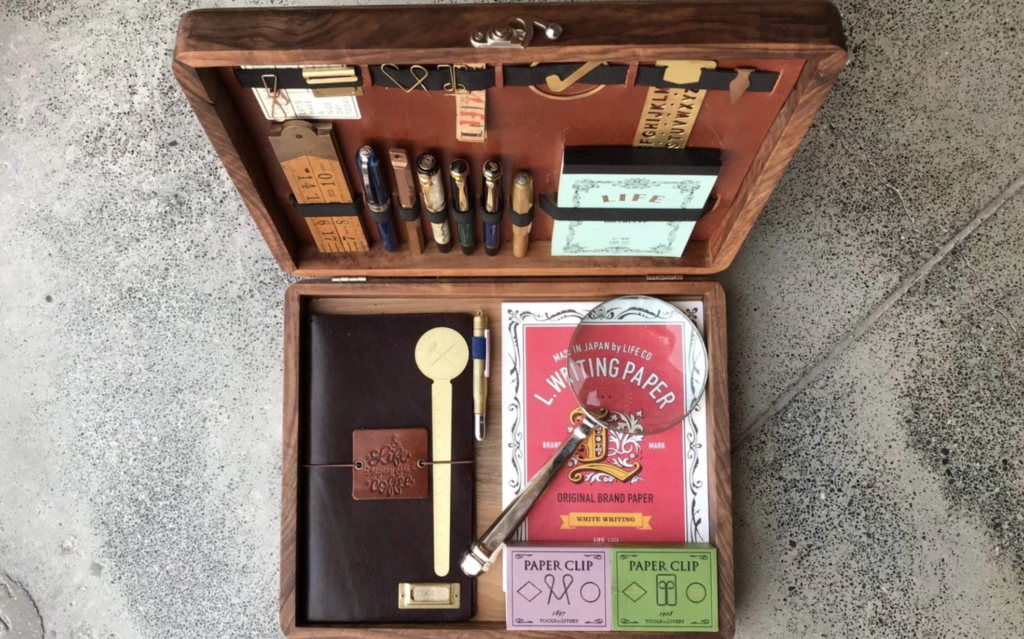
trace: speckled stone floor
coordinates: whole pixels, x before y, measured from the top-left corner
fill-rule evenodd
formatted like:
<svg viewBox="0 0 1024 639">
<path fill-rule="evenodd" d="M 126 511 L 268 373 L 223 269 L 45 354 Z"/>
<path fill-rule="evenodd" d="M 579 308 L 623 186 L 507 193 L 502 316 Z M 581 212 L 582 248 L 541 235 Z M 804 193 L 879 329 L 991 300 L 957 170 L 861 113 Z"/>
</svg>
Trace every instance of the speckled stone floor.
<svg viewBox="0 0 1024 639">
<path fill-rule="evenodd" d="M 738 637 L 1024 637 L 1024 262 L 1024 196 L 999 198 L 1024 172 L 1024 37 L 1019 0 L 971 3 L 918 0 L 841 1 L 852 59 L 734 265 L 720 277 L 728 292 L 737 564 Z M 0 7 L 0 625 L 0 638 L 277 637 L 277 555 L 282 295 L 291 280 L 279 271 L 170 75 L 170 54 L 178 16 L 201 3 L 176 1 L 12 0 Z"/>
</svg>

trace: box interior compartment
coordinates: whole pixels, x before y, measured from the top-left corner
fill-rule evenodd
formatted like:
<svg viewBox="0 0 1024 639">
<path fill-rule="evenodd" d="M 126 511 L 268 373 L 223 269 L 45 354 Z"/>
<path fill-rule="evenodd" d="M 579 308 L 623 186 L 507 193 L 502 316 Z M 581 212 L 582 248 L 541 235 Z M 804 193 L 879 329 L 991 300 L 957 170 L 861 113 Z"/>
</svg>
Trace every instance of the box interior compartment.
<svg viewBox="0 0 1024 639">
<path fill-rule="evenodd" d="M 719 284 L 708 282 L 637 282 L 620 278 L 598 282 L 561 282 L 556 284 L 525 281 L 503 284 L 444 282 L 432 287 L 414 283 L 359 284 L 297 283 L 289 289 L 285 310 L 285 426 L 284 435 L 281 560 L 282 626 L 286 629 L 318 628 L 325 632 L 309 636 L 347 636 L 340 630 L 357 628 L 393 635 L 395 628 L 387 625 L 332 626 L 339 634 L 329 634 L 324 626 L 306 626 L 295 617 L 297 546 L 299 523 L 295 508 L 302 496 L 298 490 L 302 415 L 299 391 L 302 380 L 301 319 L 311 312 L 327 314 L 474 313 L 481 309 L 490 318 L 492 332 L 491 389 L 488 399 L 489 435 L 475 450 L 476 530 L 481 535 L 501 511 L 501 413 L 503 406 L 500 390 L 501 366 L 501 336 L 499 328 L 502 301 L 602 300 L 624 294 L 646 294 L 669 300 L 703 299 L 705 311 L 706 340 L 710 364 L 707 390 L 709 471 L 713 543 L 718 549 L 720 633 L 686 633 L 694 637 L 730 637 L 733 620 L 733 563 L 728 405 L 725 363 L 727 359 L 724 294 Z M 477 580 L 477 612 L 470 624 L 417 624 L 410 637 L 446 637 L 454 629 L 486 630 L 497 636 L 505 634 L 505 595 L 502 589 L 502 570 L 500 561 Z M 513 636 L 544 637 L 551 633 L 515 631 Z M 648 634 L 616 631 L 616 636 Z"/>
<path fill-rule="evenodd" d="M 310 276 L 494 276 L 507 274 L 585 276 L 600 271 L 609 275 L 692 275 L 718 272 L 729 265 L 788 162 L 846 59 L 838 13 L 828 2 L 793 3 L 614 3 L 530 5 L 474 5 L 275 10 L 200 10 L 183 17 L 174 64 L 175 73 L 279 263 L 286 272 Z M 375 240 L 369 252 L 320 253 L 289 196 L 290 190 L 266 136 L 270 126 L 250 88 L 241 86 L 234 72 L 243 66 L 350 65 L 359 69 L 364 94 L 357 98 L 362 119 L 332 121 L 349 182 L 358 193 L 354 155 L 359 146 L 370 143 L 382 158 L 390 148 L 406 148 L 412 160 L 422 152 L 436 152 L 444 165 L 459 157 L 470 161 L 474 194 L 479 196 L 482 162 L 496 156 L 505 166 L 507 197 L 515 170 L 530 170 L 537 194 L 556 191 L 564 145 L 632 145 L 647 105 L 648 87 L 638 84 L 638 77 L 662 72 L 656 63 L 668 60 L 708 60 L 727 73 L 746 68 L 765 75 L 778 74 L 771 91 L 748 90 L 733 104 L 728 89 L 708 89 L 687 146 L 722 149 L 723 166 L 714 189 L 715 206 L 699 220 L 682 257 L 551 257 L 552 219 L 537 206 L 528 257 L 515 259 L 507 247 L 492 258 L 479 249 L 472 255 L 440 254 L 430 242 L 421 256 L 403 249 L 387 254 Z M 455 132 L 455 99 L 440 93 L 374 85 L 372 67 L 420 65 L 437 74 L 439 64 L 483 64 L 494 71 L 495 86 L 487 91 L 487 142 L 457 142 Z M 506 73 L 536 64 L 582 64 L 592 60 L 626 67 L 625 80 L 580 100 L 560 101 L 537 96 L 528 86 L 505 85 Z M 533 14 L 562 25 L 564 33 L 554 42 L 537 33 L 528 48 L 473 48 L 469 35 L 516 14 Z M 506 244 L 511 236 L 507 205 L 501 235 Z M 376 229 L 364 210 L 366 231 L 376 240 Z M 430 226 L 421 218 L 428 239 Z"/>
</svg>

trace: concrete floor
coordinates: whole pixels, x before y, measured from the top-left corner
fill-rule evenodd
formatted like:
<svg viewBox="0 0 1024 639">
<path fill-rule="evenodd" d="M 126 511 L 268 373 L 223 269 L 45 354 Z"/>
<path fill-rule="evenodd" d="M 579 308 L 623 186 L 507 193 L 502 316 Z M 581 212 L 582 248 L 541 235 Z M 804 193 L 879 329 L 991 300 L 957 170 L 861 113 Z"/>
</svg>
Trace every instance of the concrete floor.
<svg viewBox="0 0 1024 639">
<path fill-rule="evenodd" d="M 1024 369 L 1024 265 L 1024 194 L 1003 203 L 1001 195 L 1024 175 L 1024 37 L 1019 0 L 972 3 L 925 0 L 841 1 L 852 59 L 734 265 L 720 277 L 728 292 L 737 564 L 738 637 L 1019 637 L 1024 635 Z M 277 554 L 282 296 L 291 280 L 278 270 L 169 72 L 177 17 L 198 3 L 177 1 L 9 0 L 0 10 L 0 505 L 0 638 L 275 637 L 277 631 Z"/>
</svg>

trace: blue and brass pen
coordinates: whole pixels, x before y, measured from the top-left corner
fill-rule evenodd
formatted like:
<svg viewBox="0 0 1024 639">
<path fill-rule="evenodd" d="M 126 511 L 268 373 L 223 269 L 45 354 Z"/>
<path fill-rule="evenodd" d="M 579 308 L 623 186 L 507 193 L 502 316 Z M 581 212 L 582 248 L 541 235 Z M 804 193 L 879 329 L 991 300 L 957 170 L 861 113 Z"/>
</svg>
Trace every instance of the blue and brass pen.
<svg viewBox="0 0 1024 639">
<path fill-rule="evenodd" d="M 362 183 L 364 199 L 378 230 L 383 248 L 389 252 L 398 250 L 398 241 L 392 221 L 391 199 L 381 164 L 371 147 L 363 146 L 358 151 L 356 157 Z"/>
<path fill-rule="evenodd" d="M 486 434 L 486 418 L 489 372 L 489 340 L 488 319 L 480 310 L 473 318 L 472 356 L 473 366 L 474 433 L 477 441 L 483 441 Z"/>
<path fill-rule="evenodd" d="M 496 256 L 500 249 L 500 242 L 499 225 L 502 217 L 504 202 L 502 183 L 503 174 L 501 164 L 497 160 L 491 159 L 484 164 L 483 177 L 483 192 L 481 198 L 481 215 L 483 224 L 485 252 L 490 256 Z"/>
<path fill-rule="evenodd" d="M 457 159 L 450 166 L 451 188 L 451 205 L 456 223 L 459 242 L 463 253 L 467 255 L 474 253 L 476 243 L 475 238 L 475 204 L 472 194 L 469 178 L 469 165 L 465 160 Z"/>
</svg>

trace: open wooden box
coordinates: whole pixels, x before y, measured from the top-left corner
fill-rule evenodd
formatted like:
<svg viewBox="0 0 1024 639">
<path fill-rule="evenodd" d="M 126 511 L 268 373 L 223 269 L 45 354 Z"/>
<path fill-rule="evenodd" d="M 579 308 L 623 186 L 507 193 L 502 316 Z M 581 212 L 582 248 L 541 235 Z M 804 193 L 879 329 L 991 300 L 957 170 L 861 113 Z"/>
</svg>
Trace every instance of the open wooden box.
<svg viewBox="0 0 1024 639">
<path fill-rule="evenodd" d="M 500 569 L 478 579 L 476 617 L 468 624 L 404 626 L 311 626 L 296 618 L 296 549 L 301 319 L 308 313 L 386 313 L 484 310 L 498 318 L 501 301 L 600 300 L 627 293 L 704 301 L 710 368 L 708 392 L 714 544 L 719 550 L 719 633 L 684 635 L 732 637 L 735 626 L 724 293 L 718 284 L 693 277 L 721 271 L 730 264 L 846 61 L 840 17 L 828 2 L 614 3 L 451 5 L 301 9 L 199 10 L 182 17 L 172 69 L 281 268 L 294 275 L 332 278 L 294 284 L 285 301 L 284 433 L 282 484 L 280 622 L 287 637 L 456 636 L 506 634 Z M 563 145 L 632 145 L 648 91 L 636 82 L 639 70 L 665 60 L 713 60 L 721 70 L 748 68 L 778 75 L 771 91 L 748 91 L 732 104 L 728 90 L 708 90 L 687 146 L 721 148 L 724 166 L 714 189 L 716 206 L 699 220 L 682 258 L 550 256 L 551 219 L 537 209 L 528 257 L 515 259 L 507 246 L 496 256 L 440 253 L 429 242 L 423 255 L 384 252 L 376 242 L 366 253 L 319 253 L 303 219 L 288 200 L 290 191 L 268 141 L 269 125 L 250 90 L 239 85 L 233 71 L 242 66 L 350 64 L 362 68 L 361 119 L 333 121 L 350 181 L 355 182 L 354 152 L 365 143 L 381 150 L 401 146 L 415 155 L 432 150 L 446 163 L 463 156 L 477 171 L 486 158 L 501 157 L 508 175 L 523 167 L 533 172 L 537 194 L 556 190 Z M 372 85 L 371 65 L 428 65 L 483 63 L 495 69 L 496 86 L 488 91 L 487 142 L 456 142 L 452 98 Z M 529 87 L 502 85 L 502 68 L 540 63 L 581 63 L 595 59 L 627 66 L 626 82 L 577 101 L 554 101 L 535 96 Z M 481 533 L 500 511 L 500 389 L 492 382 L 489 438 L 477 447 L 477 523 Z M 537 35 L 527 48 L 475 48 L 469 36 L 512 15 L 529 15 L 561 24 L 565 32 L 554 42 Z M 501 238 L 510 242 L 509 219 L 505 215 Z M 576 633 L 519 633 L 531 636 L 568 636 Z M 367 213 L 363 214 L 369 233 L 376 233 Z"/>
</svg>

